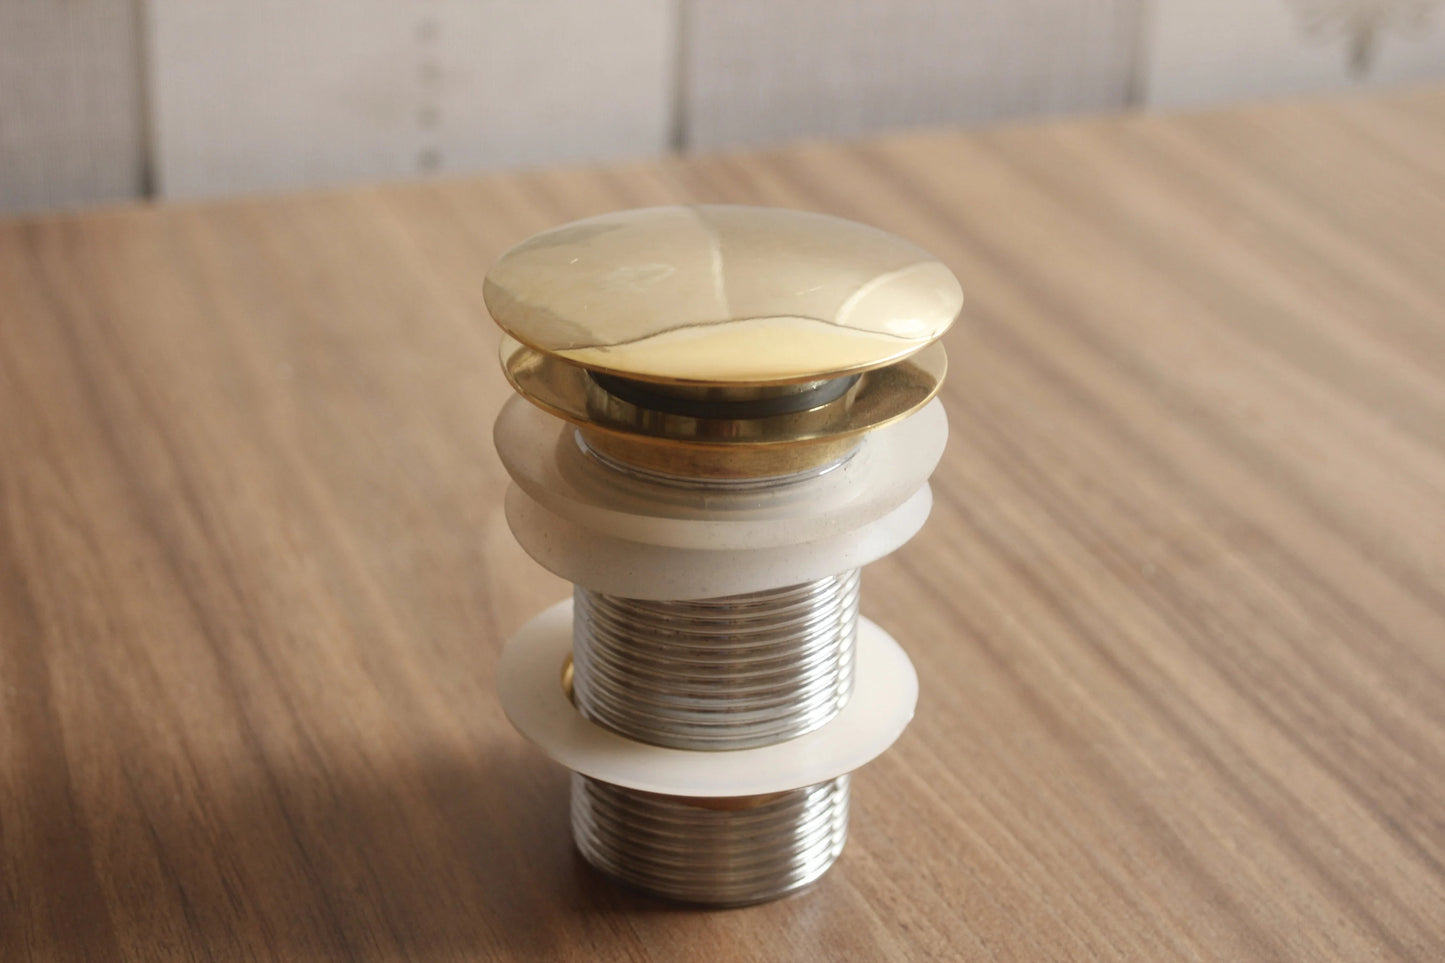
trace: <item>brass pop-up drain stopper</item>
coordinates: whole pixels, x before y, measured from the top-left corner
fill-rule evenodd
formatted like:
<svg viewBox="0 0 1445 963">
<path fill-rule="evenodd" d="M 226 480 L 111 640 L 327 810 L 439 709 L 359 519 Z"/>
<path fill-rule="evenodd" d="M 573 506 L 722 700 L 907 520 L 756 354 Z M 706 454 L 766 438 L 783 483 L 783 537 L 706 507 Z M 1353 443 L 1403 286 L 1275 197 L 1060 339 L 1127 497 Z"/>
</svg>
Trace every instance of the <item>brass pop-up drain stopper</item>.
<svg viewBox="0 0 1445 963">
<path fill-rule="evenodd" d="M 692 902 L 732 906 L 775 898 L 817 879 L 838 856 L 846 834 L 849 773 L 887 749 L 911 718 L 918 689 L 913 667 L 895 641 L 858 612 L 859 568 L 899 547 L 922 526 L 932 502 L 927 479 L 942 453 L 948 427 L 936 395 L 947 365 L 939 338 L 957 316 L 963 298 L 955 277 L 927 252 L 885 232 L 834 217 L 770 208 L 702 206 L 642 209 L 585 219 L 535 236 L 501 256 L 485 280 L 485 303 L 503 331 L 502 368 L 521 396 L 506 403 L 494 429 L 497 451 L 514 482 L 507 493 L 507 518 L 520 544 L 538 563 L 575 584 L 574 599 L 542 612 L 508 644 L 498 673 L 502 703 L 517 729 L 573 772 L 572 821 L 577 847 L 599 870 L 655 894 Z"/>
</svg>

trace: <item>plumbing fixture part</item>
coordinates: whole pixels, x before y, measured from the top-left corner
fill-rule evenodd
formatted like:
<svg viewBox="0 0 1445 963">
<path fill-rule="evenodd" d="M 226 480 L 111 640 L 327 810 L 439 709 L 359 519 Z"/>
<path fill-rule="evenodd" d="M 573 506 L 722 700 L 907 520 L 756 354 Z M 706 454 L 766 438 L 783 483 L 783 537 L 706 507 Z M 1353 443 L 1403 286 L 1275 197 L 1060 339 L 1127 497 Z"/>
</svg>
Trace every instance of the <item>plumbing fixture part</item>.
<svg viewBox="0 0 1445 963">
<path fill-rule="evenodd" d="M 519 396 L 504 405 L 493 436 L 512 481 L 506 501 L 508 523 L 527 554 L 574 585 L 574 598 L 540 613 L 507 644 L 497 678 L 504 709 L 518 730 L 572 771 L 572 825 L 576 844 L 589 863 L 618 880 L 666 898 L 716 906 L 757 903 L 790 893 L 820 878 L 842 851 L 847 829 L 850 774 L 894 742 L 914 712 L 917 677 L 898 643 L 858 612 L 861 567 L 903 545 L 924 523 L 931 501 L 927 479 L 942 453 L 948 426 L 936 396 L 947 366 L 940 338 L 957 316 L 963 297 L 952 272 L 926 252 L 884 231 L 824 215 L 770 208 L 698 205 L 625 211 L 582 220 L 537 235 L 502 255 L 484 281 L 487 309 L 502 329 L 501 366 Z"/>
</svg>

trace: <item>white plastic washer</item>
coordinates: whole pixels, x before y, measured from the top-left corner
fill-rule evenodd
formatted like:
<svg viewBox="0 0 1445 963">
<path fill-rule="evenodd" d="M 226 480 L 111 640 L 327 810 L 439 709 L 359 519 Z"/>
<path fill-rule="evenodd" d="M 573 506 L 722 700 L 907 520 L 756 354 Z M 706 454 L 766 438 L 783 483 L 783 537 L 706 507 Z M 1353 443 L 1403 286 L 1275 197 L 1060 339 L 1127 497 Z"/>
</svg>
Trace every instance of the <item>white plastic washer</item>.
<svg viewBox="0 0 1445 963">
<path fill-rule="evenodd" d="M 839 714 L 817 730 L 778 744 L 745 750 L 695 751 L 659 747 L 637 742 L 590 722 L 577 711 L 561 687 L 561 672 L 572 645 L 572 602 L 568 600 L 552 606 L 527 623 L 506 646 L 498 670 L 498 688 L 503 709 L 515 727 L 546 754 L 569 769 L 604 782 L 648 792 L 704 798 L 766 794 L 815 784 L 856 770 L 885 751 L 905 729 L 914 712 L 918 691 L 917 675 L 905 652 L 889 634 L 865 617 L 858 622 L 854 693 Z"/>
<path fill-rule="evenodd" d="M 504 405 L 494 427 L 495 447 L 514 483 L 550 512 L 600 534 L 656 545 L 714 550 L 767 548 L 816 540 L 878 520 L 915 495 L 940 460 L 948 435 L 946 413 L 937 398 L 911 416 L 864 436 L 854 454 L 837 467 L 815 477 L 754 491 L 685 488 L 633 478 L 599 465 L 578 448 L 573 427 L 515 396 Z"/>
<path fill-rule="evenodd" d="M 779 547 L 756 547 L 718 550 L 661 546 L 596 533 L 578 523 L 552 513 L 515 485 L 509 486 L 505 501 L 507 521 L 518 543 L 535 561 L 559 577 L 594 591 L 633 598 L 660 600 L 712 598 L 797 584 L 865 565 L 895 551 L 922 528 L 932 506 L 931 490 L 926 483 L 901 505 L 860 527 L 800 544 L 785 542 Z M 794 536 L 789 519 L 772 523 L 782 536 Z"/>
</svg>

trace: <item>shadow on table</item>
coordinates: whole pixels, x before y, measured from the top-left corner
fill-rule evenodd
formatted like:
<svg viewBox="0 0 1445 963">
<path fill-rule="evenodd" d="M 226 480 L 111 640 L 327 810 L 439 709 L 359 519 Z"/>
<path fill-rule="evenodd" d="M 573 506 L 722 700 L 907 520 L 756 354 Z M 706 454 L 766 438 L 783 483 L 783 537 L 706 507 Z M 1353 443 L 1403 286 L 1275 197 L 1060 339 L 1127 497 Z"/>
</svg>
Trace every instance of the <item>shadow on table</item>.
<svg viewBox="0 0 1445 963">
<path fill-rule="evenodd" d="M 627 920 L 662 912 L 687 927 L 684 914 L 704 915 L 616 887 L 587 866 L 570 844 L 566 772 L 518 745 L 476 759 L 447 756 L 403 759 L 390 771 L 375 767 L 375 755 L 359 758 L 355 772 L 328 762 L 324 769 L 254 772 L 223 793 L 213 784 L 178 792 L 171 775 L 139 758 L 127 764 L 131 793 L 117 797 L 113 812 L 87 812 L 94 878 L 78 880 L 104 904 L 75 909 L 78 867 L 30 875 L 29 911 L 38 925 L 28 928 L 26 946 L 38 958 L 82 958 L 106 947 L 139 958 L 274 957 L 290 959 L 431 958 L 512 959 L 605 958 L 638 939 Z M 95 923 L 84 928 L 62 923 L 65 916 Z"/>
</svg>

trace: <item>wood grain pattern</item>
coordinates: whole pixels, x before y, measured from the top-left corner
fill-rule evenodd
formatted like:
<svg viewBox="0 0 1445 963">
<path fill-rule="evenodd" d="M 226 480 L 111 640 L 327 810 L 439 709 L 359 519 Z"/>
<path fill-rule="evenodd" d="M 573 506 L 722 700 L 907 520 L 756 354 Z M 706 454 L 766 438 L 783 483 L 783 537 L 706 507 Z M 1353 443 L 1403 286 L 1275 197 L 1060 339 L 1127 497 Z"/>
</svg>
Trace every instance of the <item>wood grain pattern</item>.
<svg viewBox="0 0 1445 963">
<path fill-rule="evenodd" d="M 0 959 L 519 959 L 1440 960 L 1445 948 L 1445 90 L 1382 98 L 798 147 L 782 151 L 241 202 L 137 209 L 0 223 Z M 745 911 L 710 913 L 665 907 L 599 881 L 570 849 L 563 775 L 510 732 L 491 690 L 499 644 L 565 586 L 522 557 L 505 528 L 489 425 L 506 393 L 480 296 L 484 266 L 507 245 L 558 221 L 628 205 L 687 200 L 781 203 L 858 218 L 913 238 L 956 268 L 970 297 L 966 322 L 949 334 L 951 446 L 935 480 L 936 516 L 915 543 L 866 571 L 863 609 L 905 641 L 924 679 L 918 719 L 897 746 L 855 779 L 852 839 L 837 867 L 808 895 Z"/>
</svg>

